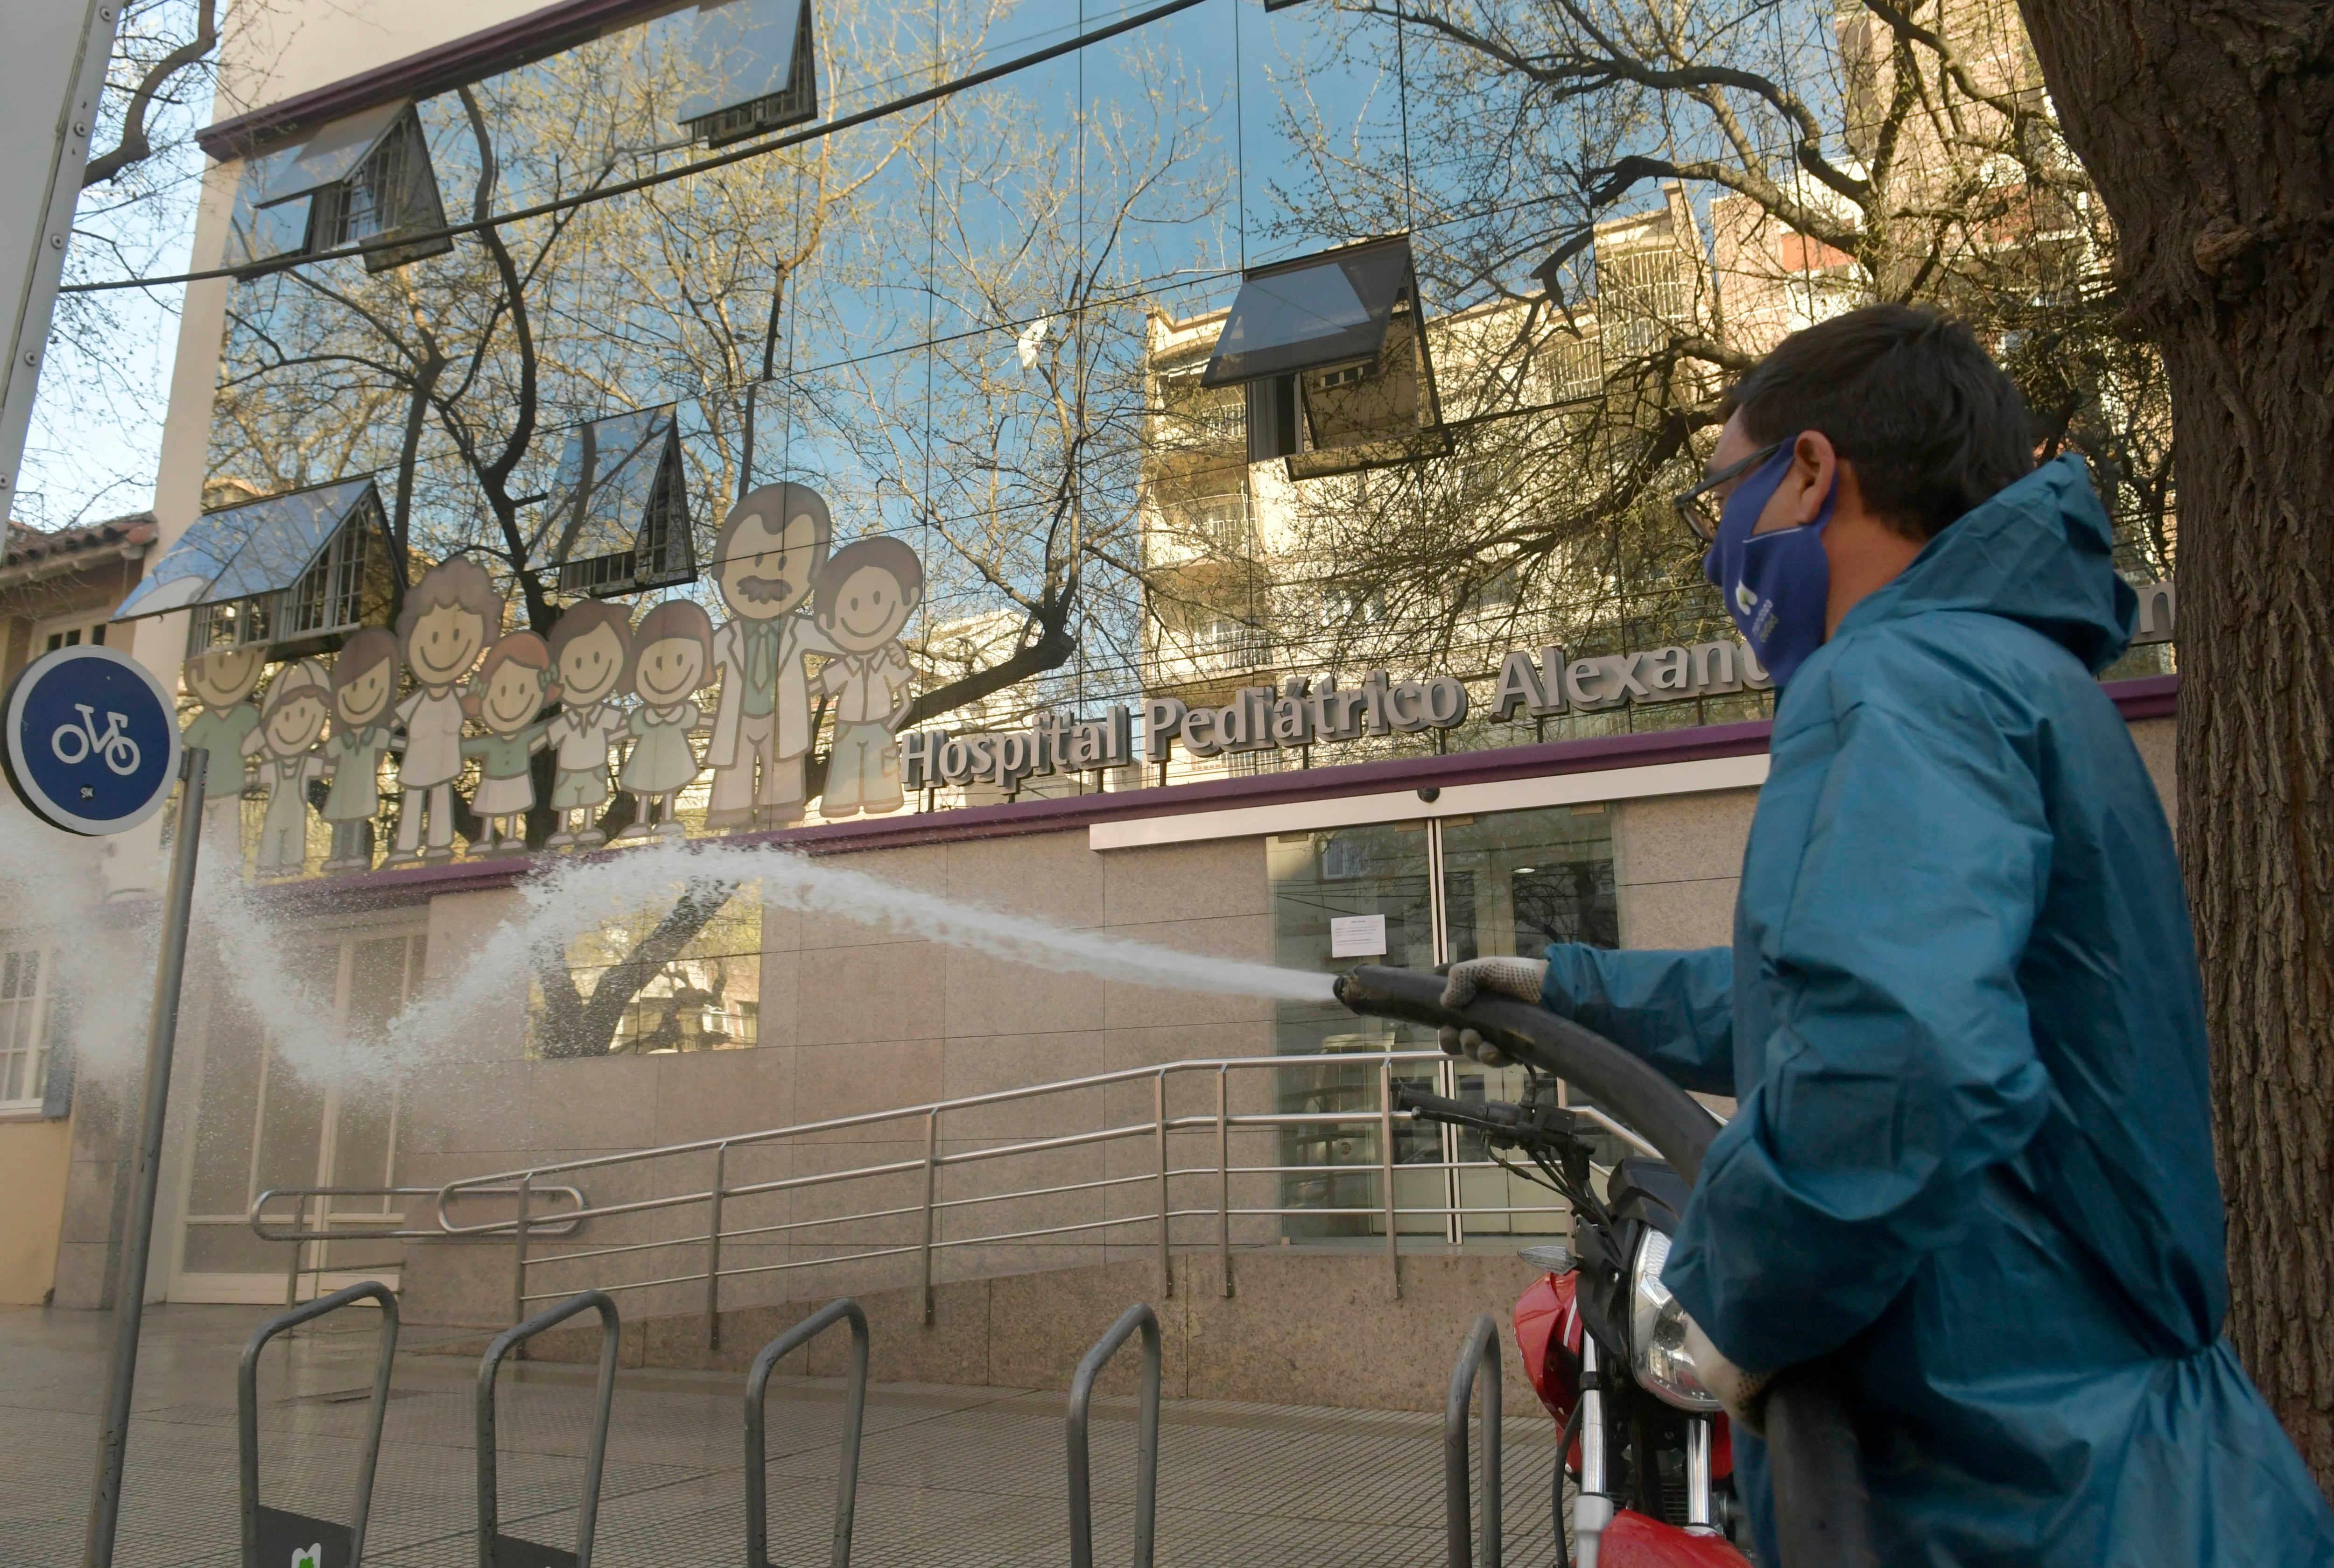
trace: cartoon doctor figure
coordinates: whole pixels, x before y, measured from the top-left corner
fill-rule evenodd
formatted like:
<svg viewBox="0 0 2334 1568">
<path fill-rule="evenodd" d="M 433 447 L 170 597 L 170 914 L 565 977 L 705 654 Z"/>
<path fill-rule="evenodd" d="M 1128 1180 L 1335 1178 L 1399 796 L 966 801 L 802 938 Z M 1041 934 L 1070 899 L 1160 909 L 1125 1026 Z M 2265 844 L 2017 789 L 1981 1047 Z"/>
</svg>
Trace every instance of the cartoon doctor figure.
<svg viewBox="0 0 2334 1568">
<path fill-rule="evenodd" d="M 734 505 L 716 536 L 715 579 L 732 617 L 715 634 L 712 657 L 720 675 L 720 693 L 706 760 L 714 770 L 706 823 L 709 830 L 784 826 L 801 820 L 805 808 L 805 764 L 811 744 L 811 704 L 804 655 L 834 653 L 833 642 L 799 609 L 811 597 L 827 554 L 833 529 L 827 505 L 815 492 L 787 482 L 753 489 Z"/>
</svg>

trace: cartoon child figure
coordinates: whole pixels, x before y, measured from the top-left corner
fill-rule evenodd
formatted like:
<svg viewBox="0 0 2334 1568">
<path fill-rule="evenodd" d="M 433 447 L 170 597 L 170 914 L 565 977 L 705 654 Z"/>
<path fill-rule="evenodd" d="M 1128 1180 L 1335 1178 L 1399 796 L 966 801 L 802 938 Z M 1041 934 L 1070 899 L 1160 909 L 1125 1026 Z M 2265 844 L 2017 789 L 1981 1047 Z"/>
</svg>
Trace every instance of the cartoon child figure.
<svg viewBox="0 0 2334 1568">
<path fill-rule="evenodd" d="M 315 660 L 303 660 L 286 669 L 272 682 L 261 712 L 261 724 L 244 743 L 258 758 L 266 803 L 255 871 L 261 879 L 297 876 L 305 867 L 308 808 L 305 785 L 323 775 L 325 763 L 316 750 L 330 710 L 331 677 Z"/>
<path fill-rule="evenodd" d="M 549 805 L 563 815 L 562 826 L 545 841 L 548 848 L 595 847 L 606 840 L 594 819 L 608 798 L 611 742 L 628 728 L 628 713 L 617 695 L 629 678 L 632 640 L 628 609 L 612 602 L 587 600 L 566 608 L 555 626 L 548 643 L 564 709 L 549 722 L 548 741 L 557 748 L 557 769 Z"/>
<path fill-rule="evenodd" d="M 322 814 L 333 830 L 332 850 L 322 869 L 330 874 L 370 870 L 372 847 L 371 825 L 380 805 L 379 765 L 392 738 L 387 717 L 398 681 L 398 644 L 391 631 L 376 628 L 355 632 L 343 646 L 333 667 L 331 691 L 334 729 L 320 753 L 331 783 Z"/>
<path fill-rule="evenodd" d="M 246 740 L 261 725 L 260 708 L 249 699 L 265 669 L 266 645 L 256 643 L 212 649 L 186 659 L 181 669 L 181 688 L 201 706 L 182 727 L 182 745 L 188 748 L 202 747 L 210 754 L 208 797 L 213 803 L 225 803 L 229 816 L 241 784 L 229 779 L 227 759 L 249 756 Z"/>
<path fill-rule="evenodd" d="M 468 556 L 455 555 L 429 569 L 407 594 L 396 627 L 406 669 L 418 687 L 395 710 L 403 730 L 400 772 L 400 805 L 395 850 L 384 864 L 391 869 L 452 858 L 452 784 L 461 770 L 464 715 L 459 688 L 481 653 L 501 637 L 504 606 L 483 567 Z M 425 817 L 428 832 L 428 849 L 421 848 Z"/>
<path fill-rule="evenodd" d="M 821 809 L 826 817 L 894 812 L 904 803 L 893 733 L 907 719 L 913 672 L 896 640 L 921 601 L 924 578 L 915 552 L 895 538 L 870 538 L 845 545 L 826 563 L 816 591 L 815 623 L 838 653 L 823 669 L 820 685 L 834 700 L 835 729 Z"/>
<path fill-rule="evenodd" d="M 690 600 L 674 600 L 657 605 L 643 617 L 635 634 L 632 688 L 641 701 L 629 718 L 629 730 L 638 738 L 619 775 L 618 785 L 635 795 L 640 815 L 624 836 L 645 836 L 653 830 L 670 839 L 682 836 L 681 825 L 671 815 L 672 798 L 703 770 L 690 734 L 703 723 L 701 711 L 690 698 L 707 681 L 711 667 L 713 630 L 706 611 Z"/>
<path fill-rule="evenodd" d="M 487 820 L 488 833 L 472 847 L 488 852 L 524 852 L 525 818 L 535 803 L 530 764 L 532 753 L 544 747 L 550 721 L 535 722 L 535 715 L 559 694 L 547 643 L 534 631 L 517 631 L 500 639 L 487 654 L 471 692 L 463 698 L 464 711 L 484 726 L 488 734 L 461 739 L 460 754 L 479 758 L 481 776 L 472 804 L 473 812 Z"/>
<path fill-rule="evenodd" d="M 782 482 L 751 491 L 732 508 L 715 537 L 714 565 L 717 585 L 732 615 L 714 639 L 712 659 L 720 674 L 720 690 L 707 759 L 714 770 L 707 822 L 709 829 L 783 826 L 801 819 L 805 806 L 805 760 L 811 746 L 811 705 L 803 659 L 805 652 L 833 653 L 816 627 L 796 611 L 809 598 L 825 560 L 833 528 L 825 500 L 806 487 Z"/>
</svg>

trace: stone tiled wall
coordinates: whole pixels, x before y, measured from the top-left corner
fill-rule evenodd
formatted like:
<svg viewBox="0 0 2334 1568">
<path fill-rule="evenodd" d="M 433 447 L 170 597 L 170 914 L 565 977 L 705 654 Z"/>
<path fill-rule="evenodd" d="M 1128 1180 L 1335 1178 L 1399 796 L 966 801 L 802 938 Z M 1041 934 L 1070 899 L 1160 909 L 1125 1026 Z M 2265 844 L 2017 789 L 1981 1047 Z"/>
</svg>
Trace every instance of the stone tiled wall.
<svg viewBox="0 0 2334 1568">
<path fill-rule="evenodd" d="M 767 908 L 757 1050 L 572 1061 L 525 1061 L 523 996 L 489 1014 L 409 1096 L 400 1179 L 413 1183 L 870 1112 L 1195 1057 L 1259 1055 L 1270 1051 L 1270 1004 L 1253 998 L 1154 988 L 1004 961 L 904 936 L 876 922 Z M 889 882 L 1071 928 L 1237 960 L 1268 959 L 1271 943 L 1264 858 L 1254 840 L 1096 854 L 1076 832 L 881 851 L 851 858 L 848 868 Z M 506 1246 L 415 1248 L 407 1275 L 411 1311 L 420 1321 L 497 1323 L 508 1315 L 510 1255 Z M 1147 1084 L 1008 1107 L 951 1122 L 951 1148 L 1149 1119 Z M 922 1156 L 920 1119 L 839 1132 L 809 1148 L 733 1153 L 728 1178 L 773 1178 Z M 429 909 L 429 964 L 435 976 L 458 967 L 512 908 L 513 894 L 441 897 Z M 764 1224 L 920 1200 L 905 1178 L 888 1188 L 815 1188 L 756 1202 L 750 1222 Z M 595 1205 L 704 1184 L 711 1157 L 698 1154 L 648 1167 L 603 1169 L 581 1178 Z M 1155 1158 L 1147 1142 L 1063 1153 L 1046 1168 L 1062 1183 L 1146 1170 Z M 593 1245 L 606 1246 L 702 1225 L 702 1208 L 593 1225 Z M 1094 1199 L 1071 1197 L 1015 1213 L 1018 1227 L 1097 1217 Z M 1068 1262 L 1125 1255 L 1133 1244 L 1089 1236 L 1054 1245 Z M 726 1284 L 726 1297 L 783 1300 L 799 1282 L 779 1275 Z M 645 1254 L 622 1278 L 675 1272 L 676 1254 Z M 900 1262 L 853 1272 L 856 1287 L 899 1281 Z M 730 1265 L 790 1255 L 747 1242 L 731 1247 Z M 680 1312 L 698 1286 L 651 1293 Z M 1012 1183 L 1032 1185 L 1031 1167 L 1019 1164 Z"/>
<path fill-rule="evenodd" d="M 525 986 L 515 983 L 474 1015 L 404 1092 L 398 1179 L 414 1184 L 890 1109 L 1183 1059 L 1270 1052 L 1271 1005 L 1250 998 L 1143 987 L 987 958 L 840 916 L 770 909 L 765 915 L 759 1049 L 581 1062 L 525 1059 Z M 891 882 L 1065 925 L 1229 958 L 1269 959 L 1271 916 L 1264 853 L 1252 838 L 1095 853 L 1083 831 L 870 852 L 834 862 Z M 1633 947 L 1692 947 L 1725 942 L 1755 791 L 1628 801 L 1615 808 L 1615 874 L 1624 943 Z M 57 1269 L 58 1304 L 95 1306 L 104 1299 L 120 1228 L 119 1085 L 92 1073 L 82 1085 Z M 412 1248 L 405 1280 L 417 1321 L 492 1323 L 508 1321 L 511 1249 L 500 1243 Z M 1148 1082 L 979 1111 L 952 1124 L 950 1149 L 1148 1121 Z M 815 1146 L 733 1153 L 729 1180 L 782 1178 L 889 1159 L 921 1159 L 922 1122 L 906 1118 L 825 1137 Z M 935 1272 L 941 1280 L 1147 1256 L 1152 1237 L 1129 1230 L 946 1255 Z M 912 1258 L 760 1275 L 725 1285 L 724 1300 L 742 1310 L 848 1289 L 897 1289 L 912 1278 Z M 516 893 L 440 896 L 425 911 L 432 979 L 451 976 L 516 907 Z M 920 1201 L 920 1185 L 903 1178 L 889 1188 L 814 1187 L 734 1209 L 728 1222 L 777 1223 Z M 584 1182 L 597 1204 L 703 1186 L 709 1155 L 596 1171 Z M 1062 1183 L 1148 1170 L 1155 1154 L 1141 1140 L 1046 1157 Z M 591 1245 L 608 1246 L 702 1227 L 702 1208 L 595 1224 Z M 2171 720 L 2135 724 L 2134 740 L 2171 808 Z M 702 1302 L 701 1284 L 629 1295 L 627 1311 L 682 1315 Z M 1074 1222 L 1103 1212 L 1087 1195 L 1024 1211 L 1021 1223 Z M 636 1255 L 621 1277 L 643 1278 L 699 1266 L 671 1252 Z M 763 1240 L 732 1244 L 731 1266 L 807 1256 Z M 546 1271 L 535 1289 L 585 1283 Z M 987 1167 L 960 1167 L 958 1194 Z M 895 1217 L 884 1239 L 912 1241 Z M 175 1103 L 172 1126 L 181 1129 L 191 1105 Z M 1013 1182 L 1030 1186 L 1034 1164 L 1021 1165 Z M 1188 1222 L 1179 1241 L 1210 1241 Z M 1235 1162 L 1265 1163 L 1261 1144 Z"/>
</svg>

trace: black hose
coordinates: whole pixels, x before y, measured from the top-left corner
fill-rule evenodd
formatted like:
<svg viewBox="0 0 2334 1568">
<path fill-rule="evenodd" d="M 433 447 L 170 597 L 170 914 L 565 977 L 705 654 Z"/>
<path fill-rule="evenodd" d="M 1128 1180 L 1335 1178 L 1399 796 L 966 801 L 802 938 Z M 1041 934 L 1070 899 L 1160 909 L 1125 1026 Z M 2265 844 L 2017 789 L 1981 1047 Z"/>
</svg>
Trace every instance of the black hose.
<svg viewBox="0 0 2334 1568">
<path fill-rule="evenodd" d="M 1650 1142 L 1689 1184 L 1697 1178 L 1704 1152 L 1720 1125 L 1708 1111 L 1650 1064 L 1596 1033 L 1530 1004 L 1483 995 L 1464 1010 L 1442 1006 L 1442 979 L 1437 976 L 1378 966 L 1361 966 L 1337 977 L 1336 998 L 1356 1014 L 1392 1017 L 1433 1026 L 1450 1024 L 1472 1028 L 1510 1056 L 1576 1084 L 1604 1108 Z"/>
<path fill-rule="evenodd" d="M 1529 1003 L 1483 995 L 1465 1008 L 1444 1007 L 1440 976 L 1380 966 L 1362 966 L 1337 977 L 1335 995 L 1350 1011 L 1435 1026 L 1471 1028 L 1510 1057 L 1575 1084 L 1648 1141 L 1691 1185 L 1719 1125 L 1705 1109 L 1645 1062 L 1597 1034 Z M 1783 1568 L 1877 1568 L 1878 1560 L 1858 1442 L 1831 1369 L 1820 1361 L 1782 1371 L 1766 1395 L 1765 1425 Z"/>
</svg>

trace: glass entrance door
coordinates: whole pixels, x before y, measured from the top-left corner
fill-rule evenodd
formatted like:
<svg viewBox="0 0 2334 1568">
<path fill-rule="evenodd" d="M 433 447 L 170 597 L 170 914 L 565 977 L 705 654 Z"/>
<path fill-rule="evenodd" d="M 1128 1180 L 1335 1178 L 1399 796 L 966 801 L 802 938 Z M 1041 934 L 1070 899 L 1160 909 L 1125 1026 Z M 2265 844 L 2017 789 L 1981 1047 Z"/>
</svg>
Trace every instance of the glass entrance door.
<svg viewBox="0 0 2334 1568">
<path fill-rule="evenodd" d="M 1267 844 L 1278 964 L 1335 973 L 1364 962 L 1421 969 L 1481 956 L 1537 955 L 1556 941 L 1619 945 L 1610 814 L 1601 803 L 1412 821 L 1277 835 Z M 1276 1005 L 1276 1051 L 1333 1060 L 1282 1072 L 1281 1111 L 1355 1112 L 1354 1122 L 1292 1130 L 1282 1140 L 1283 1205 L 1322 1211 L 1285 1221 L 1291 1237 L 1384 1236 L 1374 1073 L 1334 1064 L 1338 1052 L 1432 1049 L 1433 1031 L 1394 1021 L 1356 1017 L 1332 1002 Z M 1400 1231 L 1460 1243 L 1471 1236 L 1562 1232 L 1567 1223 L 1556 1208 L 1556 1196 L 1500 1169 L 1479 1139 L 1405 1121 L 1394 1130 L 1394 1194 Z M 1527 1073 L 1451 1058 L 1405 1070 L 1401 1080 L 1460 1100 L 1517 1099 L 1526 1089 Z"/>
<path fill-rule="evenodd" d="M 369 1230 L 397 1227 L 400 1208 L 387 1195 L 309 1199 L 304 1207 L 304 1228 L 315 1229 L 330 1202 L 331 1229 L 360 1240 L 304 1245 L 295 1265 L 292 1243 L 262 1241 L 248 1227 L 249 1205 L 263 1191 L 296 1188 L 342 1187 L 384 1188 L 394 1184 L 399 1108 L 396 1088 L 352 1074 L 316 1078 L 303 1074 L 227 986 L 215 993 L 203 1043 L 203 1061 L 193 1137 L 187 1151 L 186 1207 L 169 1294 L 174 1301 L 284 1302 L 289 1293 L 302 1299 L 359 1278 L 395 1273 L 395 1246 L 360 1239 Z M 298 971 L 330 984 L 333 1019 L 345 1039 L 371 1039 L 419 987 L 426 942 L 420 933 L 368 931 L 349 934 L 293 956 Z M 270 1217 L 292 1213 L 289 1201 L 270 1205 Z"/>
</svg>

